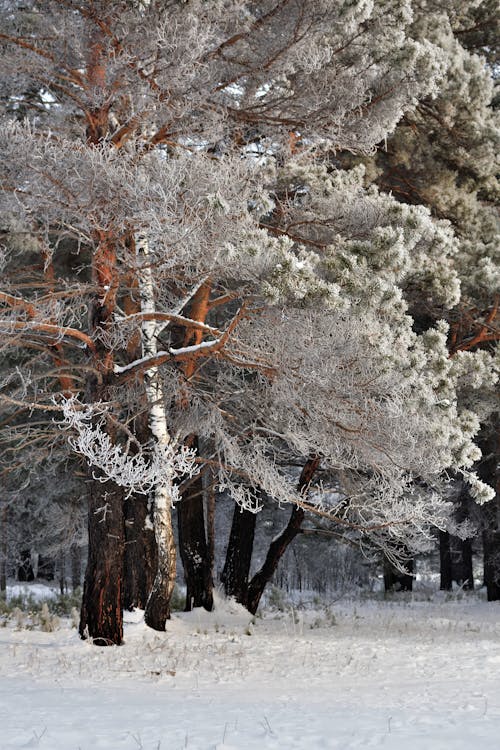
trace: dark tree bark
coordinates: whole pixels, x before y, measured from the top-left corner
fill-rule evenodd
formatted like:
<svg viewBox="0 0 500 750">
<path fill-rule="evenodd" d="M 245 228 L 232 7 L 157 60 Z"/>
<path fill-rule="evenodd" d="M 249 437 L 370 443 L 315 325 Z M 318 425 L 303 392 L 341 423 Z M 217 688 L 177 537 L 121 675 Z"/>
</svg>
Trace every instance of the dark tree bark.
<svg viewBox="0 0 500 750">
<path fill-rule="evenodd" d="M 483 537 L 484 583 L 486 587 L 488 601 L 500 601 L 500 473 L 499 469 L 500 455 L 500 440 L 499 415 L 494 413 L 490 424 L 485 426 L 480 437 L 479 443 L 483 456 L 478 466 L 478 473 L 482 480 L 486 482 L 496 490 L 496 496 L 482 507 L 484 528 Z"/>
<path fill-rule="evenodd" d="M 20 555 L 21 559 L 20 565 L 18 567 L 18 581 L 23 582 L 29 582 L 33 581 L 35 577 L 31 561 L 31 551 L 26 549 L 21 551 Z"/>
<path fill-rule="evenodd" d="M 123 490 L 110 481 L 101 483 L 93 478 L 89 483 L 89 514 L 88 518 L 89 554 L 84 584 L 79 633 L 82 638 L 90 637 L 96 645 L 121 645 L 123 638 L 123 613 L 122 609 L 123 581 L 124 530 L 123 513 Z"/>
<path fill-rule="evenodd" d="M 131 610 L 137 608 L 145 610 L 148 599 L 153 587 L 158 566 L 158 551 L 153 522 L 152 499 L 144 495 L 134 494 L 126 499 L 124 508 L 125 524 L 124 589 L 124 609 Z M 123 299 L 123 309 L 128 316 L 141 312 L 139 285 L 136 273 L 131 272 L 126 280 L 129 292 Z M 148 414 L 145 410 L 134 418 L 131 428 L 140 445 L 146 445 L 152 437 L 148 422 Z M 142 356 L 141 338 L 139 334 L 131 337 L 127 344 L 127 358 L 130 363 Z M 128 240 L 132 245 L 134 241 L 132 237 Z"/>
<path fill-rule="evenodd" d="M 487 591 L 487 601 L 496 601 L 500 600 L 500 531 L 493 529 L 484 529 L 483 534 L 484 574 L 484 581 Z"/>
<path fill-rule="evenodd" d="M 232 596 L 242 605 L 247 606 L 248 588 L 248 583 L 253 547 L 256 522 L 256 514 L 247 510 L 243 510 L 235 503 L 231 529 L 226 554 L 225 563 L 221 578 L 226 596 Z"/>
<path fill-rule="evenodd" d="M 413 585 L 414 559 L 406 559 L 404 565 L 407 570 L 407 573 L 403 573 L 395 568 L 387 561 L 384 563 L 384 587 L 386 592 L 392 592 L 396 591 L 401 592 L 411 592 Z"/>
<path fill-rule="evenodd" d="M 274 539 L 270 546 L 263 565 L 259 571 L 255 574 L 248 585 L 247 600 L 247 608 L 252 614 L 256 612 L 261 598 L 267 584 L 271 579 L 277 567 L 287 548 L 299 532 L 305 515 L 304 509 L 294 505 L 288 523 L 279 536 Z M 298 491 L 305 495 L 320 462 L 320 457 L 314 456 L 307 461 L 302 470 L 298 484 Z"/>
<path fill-rule="evenodd" d="M 189 611 L 194 607 L 203 607 L 210 612 L 213 608 L 213 586 L 212 563 L 205 527 L 204 500 L 205 492 L 203 476 L 199 475 L 183 492 L 181 501 L 177 507 L 178 518 L 179 548 L 184 570 L 185 583 L 187 588 L 185 611 Z M 189 313 L 192 319 L 201 322 L 206 322 L 210 307 L 210 297 L 212 289 L 212 281 L 208 278 L 196 292 L 189 307 Z M 198 345 L 202 339 L 201 331 L 187 327 L 184 332 L 182 346 Z M 185 362 L 183 368 L 186 383 L 196 377 L 196 362 L 194 358 Z M 199 443 L 197 435 L 193 433 L 186 442 L 192 447 L 198 449 Z M 180 399 L 180 406 L 188 407 L 190 397 L 188 388 Z"/>
<path fill-rule="evenodd" d="M 96 645 L 120 645 L 123 638 L 123 573 L 125 536 L 123 511 L 124 491 L 110 480 L 102 482 L 95 478 L 95 469 L 91 469 L 88 484 L 88 557 L 84 583 L 79 631 L 82 638 L 90 637 Z M 112 352 L 108 349 L 99 332 L 106 329 L 114 314 L 118 281 L 116 250 L 116 237 L 103 231 L 97 234 L 92 271 L 92 280 L 99 290 L 89 307 L 89 327 L 95 338 L 95 343 L 91 356 L 92 368 L 87 378 L 86 401 L 91 404 L 107 401 L 112 393 L 111 384 L 114 380 Z M 116 440 L 116 427 L 108 420 L 106 428 L 111 440 Z"/>
<path fill-rule="evenodd" d="M 453 579 L 450 535 L 448 532 L 439 530 L 439 537 L 440 563 L 440 589 L 446 591 L 451 591 Z"/>
<path fill-rule="evenodd" d="M 136 608 L 145 609 L 155 578 L 158 565 L 158 553 L 148 497 L 143 495 L 133 495 L 125 500 L 124 508 L 125 524 L 124 584 L 124 594 L 123 603 L 125 609 L 132 610 Z"/>
<path fill-rule="evenodd" d="M 208 611 L 213 610 L 213 585 L 210 560 L 205 528 L 204 503 L 204 489 L 202 476 L 197 476 L 194 481 L 190 483 L 177 506 L 180 556 L 183 564 L 185 581 L 187 589 L 185 611 L 189 611 L 194 607 L 203 607 Z"/>
<path fill-rule="evenodd" d="M 455 565 L 454 578 L 459 585 L 465 590 L 474 590 L 473 566 L 472 543 L 470 539 L 457 539 L 456 543 L 457 561 Z"/>
</svg>

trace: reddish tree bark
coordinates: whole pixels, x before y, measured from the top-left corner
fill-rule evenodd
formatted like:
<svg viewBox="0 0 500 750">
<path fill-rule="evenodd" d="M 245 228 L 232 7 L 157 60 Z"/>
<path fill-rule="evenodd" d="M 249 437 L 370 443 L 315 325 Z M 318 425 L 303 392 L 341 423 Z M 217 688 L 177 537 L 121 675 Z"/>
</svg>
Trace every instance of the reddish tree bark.
<svg viewBox="0 0 500 750">
<path fill-rule="evenodd" d="M 89 553 L 84 585 L 79 631 L 82 638 L 90 637 L 96 645 L 120 645 L 123 639 L 122 586 L 123 555 L 124 547 L 123 502 L 123 490 L 109 481 L 101 483 L 92 478 L 89 482 L 89 514 L 88 519 Z"/>
</svg>

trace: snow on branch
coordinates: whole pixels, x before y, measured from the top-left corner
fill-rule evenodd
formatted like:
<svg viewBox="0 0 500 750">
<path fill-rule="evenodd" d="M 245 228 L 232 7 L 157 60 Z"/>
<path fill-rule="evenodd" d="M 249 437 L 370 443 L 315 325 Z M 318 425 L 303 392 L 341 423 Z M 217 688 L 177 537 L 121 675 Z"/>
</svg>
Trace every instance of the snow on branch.
<svg viewBox="0 0 500 750">
<path fill-rule="evenodd" d="M 96 419 L 99 409 L 99 404 L 88 406 L 80 404 L 75 398 L 63 399 L 62 405 L 64 419 L 58 424 L 62 429 L 71 430 L 74 434 L 67 439 L 74 451 L 85 457 L 89 466 L 100 470 L 99 474 L 94 474 L 94 478 L 102 482 L 112 480 L 118 485 L 127 489 L 129 494 L 133 492 L 147 494 L 156 488 L 165 486 L 170 489 L 172 504 L 179 499 L 178 489 L 174 483 L 179 479 L 193 476 L 198 470 L 195 460 L 196 452 L 192 449 L 176 444 L 172 441 L 165 445 L 154 444 L 150 448 L 131 455 L 128 451 L 128 446 L 114 442 L 105 429 L 105 414 Z"/>
</svg>

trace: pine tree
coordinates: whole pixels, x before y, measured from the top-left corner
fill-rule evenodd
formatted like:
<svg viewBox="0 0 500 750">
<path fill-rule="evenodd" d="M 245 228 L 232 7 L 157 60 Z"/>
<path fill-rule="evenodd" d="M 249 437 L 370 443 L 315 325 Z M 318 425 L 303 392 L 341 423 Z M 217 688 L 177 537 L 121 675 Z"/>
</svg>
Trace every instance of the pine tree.
<svg viewBox="0 0 500 750">
<path fill-rule="evenodd" d="M 473 413 L 457 411 L 455 377 L 446 355 L 446 332 L 441 325 L 419 337 L 413 330 L 403 286 L 429 284 L 443 306 L 457 302 L 457 281 L 448 261 L 455 242 L 449 229 L 432 221 L 429 213 L 363 188 L 360 170 L 344 173 L 321 165 L 329 149 L 368 152 L 385 136 L 414 101 L 433 92 L 444 61 L 439 45 L 406 36 L 412 16 L 407 2 L 340 3 L 282 0 L 255 5 L 244 2 L 39 2 L 3 4 L 1 40 L 3 57 L 2 206 L 9 238 L 34 237 L 32 247 L 5 254 L 1 326 L 10 350 L 26 358 L 37 374 L 10 369 L 2 398 L 7 406 L 60 414 L 72 448 L 89 463 L 89 554 L 79 631 L 101 644 L 122 642 L 124 499 L 138 493 L 151 496 L 159 565 L 146 608 L 146 623 L 164 630 L 177 569 L 171 508 L 196 471 L 211 467 L 219 490 L 228 490 L 243 509 L 258 510 L 260 492 L 352 527 L 382 548 L 415 542 L 426 523 L 442 523 L 448 509 L 436 494 L 412 487 L 412 475 L 426 476 L 429 487 L 447 465 L 470 467 L 479 454 L 472 441 L 479 424 Z M 304 499 L 281 457 L 292 455 L 304 459 L 317 454 L 332 477 L 344 472 L 343 504 L 314 493 Z M 148 414 L 148 434 L 130 428 L 140 413 Z M 201 288 L 209 289 L 204 311 L 195 311 Z M 18 267 L 32 262 L 25 280 Z"/>
</svg>

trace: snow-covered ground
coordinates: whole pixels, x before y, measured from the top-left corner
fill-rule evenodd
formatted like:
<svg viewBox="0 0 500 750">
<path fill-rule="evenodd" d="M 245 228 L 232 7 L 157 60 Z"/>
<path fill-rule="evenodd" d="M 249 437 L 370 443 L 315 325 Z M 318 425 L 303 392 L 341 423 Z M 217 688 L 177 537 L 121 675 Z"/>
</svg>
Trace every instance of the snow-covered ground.
<svg viewBox="0 0 500 750">
<path fill-rule="evenodd" d="M 500 605 L 472 598 L 460 600 L 435 597 L 433 601 L 340 601 L 314 611 L 288 608 L 281 612 L 270 612 L 252 622 L 248 613 L 232 603 L 220 602 L 212 615 L 199 611 L 174 616 L 165 634 L 146 629 L 139 613 L 127 614 L 126 641 L 123 647 L 98 648 L 80 640 L 68 620 L 55 632 L 19 629 L 12 618 L 0 631 L 0 749 L 35 748 L 46 750 L 307 750 L 381 747 L 390 750 L 495 750 L 500 747 Z"/>
</svg>

